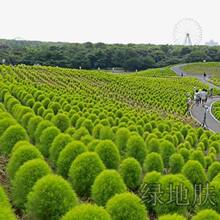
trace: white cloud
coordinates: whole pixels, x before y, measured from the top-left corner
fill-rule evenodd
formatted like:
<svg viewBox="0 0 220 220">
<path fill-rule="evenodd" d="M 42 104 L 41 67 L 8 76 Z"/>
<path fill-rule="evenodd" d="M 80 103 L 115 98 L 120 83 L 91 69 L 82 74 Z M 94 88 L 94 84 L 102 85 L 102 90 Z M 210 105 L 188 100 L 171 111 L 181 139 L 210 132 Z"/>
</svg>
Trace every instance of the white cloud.
<svg viewBox="0 0 220 220">
<path fill-rule="evenodd" d="M 0 33 L 0 38 L 12 38 L 19 37 L 32 40 L 57 41 L 82 42 L 90 41 L 94 42 L 121 43 L 172 43 L 172 33 L 174 26 L 181 18 L 190 17 L 198 21 L 203 28 L 204 43 L 210 39 L 220 42 L 220 30 L 217 23 L 220 19 L 219 7 L 220 5 L 219 0 L 211 0 L 207 1 L 191 0 L 0 0 L 0 20 L 1 24 Z"/>
</svg>

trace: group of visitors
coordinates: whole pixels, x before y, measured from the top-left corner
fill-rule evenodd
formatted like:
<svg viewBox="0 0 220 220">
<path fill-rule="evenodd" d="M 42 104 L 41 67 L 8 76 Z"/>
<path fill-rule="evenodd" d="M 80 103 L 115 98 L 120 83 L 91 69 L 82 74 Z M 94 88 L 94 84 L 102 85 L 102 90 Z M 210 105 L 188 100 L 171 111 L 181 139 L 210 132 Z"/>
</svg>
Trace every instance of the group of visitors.
<svg viewBox="0 0 220 220">
<path fill-rule="evenodd" d="M 203 105 L 207 102 L 208 97 L 209 98 L 212 98 L 213 94 L 213 89 L 212 87 L 209 91 L 209 93 L 207 89 L 201 89 L 203 90 L 199 89 L 201 90 L 196 90 L 194 94 L 194 100 L 198 106 L 201 102 Z"/>
</svg>

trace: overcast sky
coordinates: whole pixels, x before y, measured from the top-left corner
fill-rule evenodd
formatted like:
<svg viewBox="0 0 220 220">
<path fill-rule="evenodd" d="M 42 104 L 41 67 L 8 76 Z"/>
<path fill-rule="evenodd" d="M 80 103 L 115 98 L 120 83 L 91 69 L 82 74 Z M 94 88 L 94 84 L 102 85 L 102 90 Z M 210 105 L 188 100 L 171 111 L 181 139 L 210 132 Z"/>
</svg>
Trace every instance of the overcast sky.
<svg viewBox="0 0 220 220">
<path fill-rule="evenodd" d="M 77 42 L 86 42 L 125 43 L 138 43 L 173 44 L 173 29 L 176 23 L 183 18 L 192 18 L 198 21 L 202 27 L 203 31 L 203 43 L 211 39 L 220 42 L 220 29 L 219 25 L 220 17 L 220 0 L 125 0 L 0 0 L 0 38 L 4 38 L 11 39 L 19 37 L 23 39 L 30 40 Z"/>
</svg>

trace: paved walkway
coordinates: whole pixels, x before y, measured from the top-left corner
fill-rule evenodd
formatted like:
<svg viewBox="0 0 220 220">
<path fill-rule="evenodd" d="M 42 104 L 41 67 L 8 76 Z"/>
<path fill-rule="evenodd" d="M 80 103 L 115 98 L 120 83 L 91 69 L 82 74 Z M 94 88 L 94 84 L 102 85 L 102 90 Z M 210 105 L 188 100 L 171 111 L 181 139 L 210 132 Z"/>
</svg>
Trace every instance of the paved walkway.
<svg viewBox="0 0 220 220">
<path fill-rule="evenodd" d="M 216 119 L 215 118 L 212 113 L 211 110 L 213 103 L 217 101 L 220 101 L 220 97 L 215 97 L 213 98 L 208 100 L 206 104 L 207 109 L 204 108 L 201 104 L 197 106 L 196 104 L 193 104 L 191 108 L 191 112 L 192 118 L 202 125 L 204 124 L 205 111 L 206 111 L 206 115 L 205 126 L 206 128 L 213 131 L 214 132 L 220 132 L 220 122 Z M 216 86 L 211 83 L 207 81 L 207 79 L 202 76 L 204 75 L 194 74 L 189 74 L 181 70 L 180 68 L 186 64 L 182 64 L 182 65 L 175 66 L 171 68 L 177 75 L 181 75 L 182 73 L 185 77 L 186 75 L 188 76 L 197 78 L 204 83 L 208 85 L 209 85 L 210 88 L 216 88 L 220 89 L 220 87 Z"/>
</svg>

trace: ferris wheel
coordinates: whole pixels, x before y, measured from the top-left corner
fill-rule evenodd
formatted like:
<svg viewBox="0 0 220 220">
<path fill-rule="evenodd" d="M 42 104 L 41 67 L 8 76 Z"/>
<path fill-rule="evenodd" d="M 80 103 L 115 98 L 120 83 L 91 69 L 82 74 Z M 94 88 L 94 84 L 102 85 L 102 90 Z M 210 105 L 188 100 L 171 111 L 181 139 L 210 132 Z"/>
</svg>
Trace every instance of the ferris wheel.
<svg viewBox="0 0 220 220">
<path fill-rule="evenodd" d="M 202 39 L 202 28 L 200 24 L 196 21 L 193 19 L 189 18 L 185 18 L 181 20 L 175 25 L 173 32 L 173 36 L 174 44 L 179 45 L 187 45 L 189 46 L 194 45 L 198 45 L 201 43 Z"/>
</svg>

